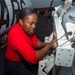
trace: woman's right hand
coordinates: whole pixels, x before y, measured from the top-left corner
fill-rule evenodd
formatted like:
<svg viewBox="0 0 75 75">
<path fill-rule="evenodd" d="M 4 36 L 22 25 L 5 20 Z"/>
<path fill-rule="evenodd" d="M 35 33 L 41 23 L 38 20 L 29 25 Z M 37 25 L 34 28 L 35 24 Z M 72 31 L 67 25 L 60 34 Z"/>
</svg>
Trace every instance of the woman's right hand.
<svg viewBox="0 0 75 75">
<path fill-rule="evenodd" d="M 53 38 L 50 44 L 51 46 L 51 48 L 56 48 L 57 46 L 57 39 L 56 32 L 53 33 Z"/>
</svg>

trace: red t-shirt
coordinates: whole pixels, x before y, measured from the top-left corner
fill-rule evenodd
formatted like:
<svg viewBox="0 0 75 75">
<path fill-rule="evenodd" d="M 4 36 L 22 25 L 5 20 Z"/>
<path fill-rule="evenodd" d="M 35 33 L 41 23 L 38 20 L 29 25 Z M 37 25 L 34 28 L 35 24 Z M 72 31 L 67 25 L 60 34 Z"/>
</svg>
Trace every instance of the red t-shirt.
<svg viewBox="0 0 75 75">
<path fill-rule="evenodd" d="M 20 53 L 20 55 L 22 55 L 25 60 L 31 63 L 36 64 L 40 59 L 36 56 L 36 52 L 38 52 L 34 49 L 37 48 L 37 42 L 39 41 L 35 34 L 33 34 L 30 36 L 29 36 L 24 32 L 22 28 L 19 24 L 18 22 L 14 27 L 13 25 L 13 28 L 9 31 L 8 38 L 8 42 L 7 49 L 5 55 L 6 59 L 10 60 L 11 61 L 17 62 L 21 61 L 20 57 L 18 53 Z"/>
</svg>

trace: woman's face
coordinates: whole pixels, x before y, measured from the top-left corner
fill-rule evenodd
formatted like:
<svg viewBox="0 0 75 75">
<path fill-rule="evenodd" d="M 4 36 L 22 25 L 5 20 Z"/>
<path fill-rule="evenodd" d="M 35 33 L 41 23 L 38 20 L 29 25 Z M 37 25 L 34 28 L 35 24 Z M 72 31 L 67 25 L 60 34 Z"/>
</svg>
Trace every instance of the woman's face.
<svg viewBox="0 0 75 75">
<path fill-rule="evenodd" d="M 34 31 L 36 27 L 37 19 L 37 15 L 35 14 L 32 14 L 25 16 L 26 17 L 22 20 L 20 20 L 20 23 L 23 29 L 26 33 L 30 35 L 30 34 L 34 33 Z"/>
</svg>

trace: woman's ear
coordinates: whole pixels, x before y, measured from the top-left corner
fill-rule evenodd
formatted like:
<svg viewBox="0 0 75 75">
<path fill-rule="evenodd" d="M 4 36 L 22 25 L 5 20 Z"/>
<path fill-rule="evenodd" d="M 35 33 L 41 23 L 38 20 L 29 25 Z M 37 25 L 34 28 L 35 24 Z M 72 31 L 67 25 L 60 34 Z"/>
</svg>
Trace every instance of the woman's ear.
<svg viewBox="0 0 75 75">
<path fill-rule="evenodd" d="M 23 23 L 23 22 L 20 18 L 19 22 L 22 27 Z"/>
</svg>

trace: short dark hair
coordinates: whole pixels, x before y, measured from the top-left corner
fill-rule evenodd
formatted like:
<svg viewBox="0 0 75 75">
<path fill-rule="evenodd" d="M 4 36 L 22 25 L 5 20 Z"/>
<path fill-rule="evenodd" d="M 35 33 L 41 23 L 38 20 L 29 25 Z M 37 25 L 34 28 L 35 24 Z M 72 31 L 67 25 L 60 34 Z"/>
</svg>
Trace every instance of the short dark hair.
<svg viewBox="0 0 75 75">
<path fill-rule="evenodd" d="M 15 16 L 17 16 L 17 20 L 22 19 L 24 19 L 24 17 L 31 14 L 36 13 L 34 9 L 29 7 L 25 7 L 25 8 L 20 9 L 17 15 Z"/>
</svg>

